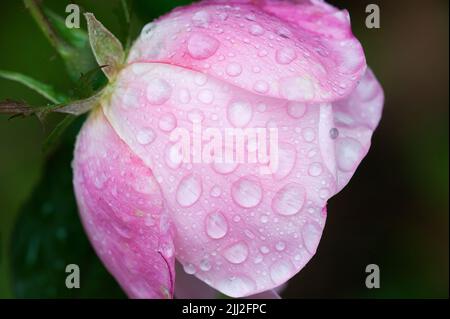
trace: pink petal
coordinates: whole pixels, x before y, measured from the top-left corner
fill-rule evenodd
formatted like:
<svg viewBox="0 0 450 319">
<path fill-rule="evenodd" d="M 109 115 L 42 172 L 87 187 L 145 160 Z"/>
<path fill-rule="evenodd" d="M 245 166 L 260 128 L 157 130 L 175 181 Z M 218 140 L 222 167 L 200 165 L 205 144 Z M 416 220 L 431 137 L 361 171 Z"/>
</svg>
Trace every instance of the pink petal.
<svg viewBox="0 0 450 319">
<path fill-rule="evenodd" d="M 174 270 L 174 249 L 168 216 L 164 213 L 161 193 L 150 169 L 143 164 L 118 137 L 106 120 L 101 110 L 97 110 L 89 118 L 78 137 L 73 165 L 74 169 L 74 185 L 83 224 L 98 255 L 129 296 L 133 298 L 171 298 L 173 294 Z"/>
<path fill-rule="evenodd" d="M 350 96 L 333 104 L 334 118 L 335 125 L 339 132 L 338 137 L 335 142 L 336 154 L 338 190 L 341 190 L 349 181 L 355 172 L 358 166 L 369 150 L 371 142 L 371 137 L 380 120 L 384 101 L 384 93 L 379 83 L 370 69 L 368 69 L 357 87 Z"/>
<path fill-rule="evenodd" d="M 283 1 L 239 1 L 226 5 L 220 1 L 207 1 L 177 9 L 153 23 L 146 26 L 133 48 L 129 57 L 129 62 L 166 63 L 198 71 L 260 95 L 299 101 L 314 102 L 328 102 L 347 95 L 353 90 L 366 68 L 364 53 L 358 40 L 352 35 L 347 12 L 341 11 L 320 1 L 307 1 L 302 4 Z"/>
<path fill-rule="evenodd" d="M 122 71 L 116 83 L 116 91 L 111 97 L 109 105 L 104 104 L 104 112 L 117 133 L 152 170 L 161 188 L 177 232 L 175 240 L 177 259 L 196 276 L 211 286 L 232 297 L 242 297 L 269 290 L 282 284 L 298 272 L 314 254 L 320 239 L 326 216 L 323 211 L 327 199 L 337 190 L 333 152 L 323 156 L 323 152 L 332 152 L 333 140 L 328 136 L 333 124 L 332 106 L 328 104 L 309 105 L 257 95 L 194 71 L 164 64 L 133 64 Z M 280 157 L 279 169 L 271 174 L 262 174 L 263 165 L 244 163 L 231 167 L 202 163 L 180 163 L 180 157 L 169 149 L 175 143 L 169 139 L 176 127 L 185 129 L 192 134 L 192 124 L 199 120 L 204 128 L 251 127 L 279 127 Z M 238 114 L 233 113 L 237 103 Z"/>
</svg>

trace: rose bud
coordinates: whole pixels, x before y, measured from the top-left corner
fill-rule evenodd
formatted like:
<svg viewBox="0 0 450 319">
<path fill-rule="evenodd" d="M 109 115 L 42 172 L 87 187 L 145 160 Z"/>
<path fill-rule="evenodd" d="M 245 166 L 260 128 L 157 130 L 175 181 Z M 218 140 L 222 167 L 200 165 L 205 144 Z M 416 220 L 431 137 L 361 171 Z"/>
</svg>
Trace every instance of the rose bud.
<svg viewBox="0 0 450 319">
<path fill-rule="evenodd" d="M 192 284 L 183 272 L 196 277 L 214 289 L 230 297 L 245 297 L 271 290 L 283 284 L 300 271 L 316 252 L 325 223 L 327 201 L 347 184 L 370 147 L 371 136 L 380 119 L 384 97 L 382 89 L 366 63 L 362 47 L 351 31 L 349 15 L 321 1 L 204 1 L 177 9 L 146 26 L 130 51 L 126 64 L 119 72 L 101 101 L 101 107 L 92 112 L 78 137 L 73 165 L 75 190 L 82 219 L 93 246 L 105 265 L 131 298 L 172 298 L 175 292 L 175 261 L 182 265 L 177 273 L 188 286 Z M 181 284 L 180 295 L 188 296 Z"/>
</svg>

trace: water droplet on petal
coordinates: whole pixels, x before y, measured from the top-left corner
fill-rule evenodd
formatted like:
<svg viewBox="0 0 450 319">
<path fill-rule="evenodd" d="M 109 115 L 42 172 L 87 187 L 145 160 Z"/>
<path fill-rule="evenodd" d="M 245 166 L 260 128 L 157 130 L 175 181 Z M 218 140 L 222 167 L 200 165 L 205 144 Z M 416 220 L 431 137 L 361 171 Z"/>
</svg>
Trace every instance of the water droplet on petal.
<svg viewBox="0 0 450 319">
<path fill-rule="evenodd" d="M 320 240 L 322 230 L 320 228 L 316 223 L 311 222 L 306 224 L 305 224 L 302 229 L 302 234 L 304 243 L 306 248 L 310 254 L 315 254 L 318 244 Z"/>
<path fill-rule="evenodd" d="M 172 88 L 170 84 L 166 81 L 162 79 L 152 79 L 148 84 L 146 94 L 148 102 L 154 105 L 160 105 L 166 102 L 170 97 L 172 93 Z"/>
<path fill-rule="evenodd" d="M 267 82 L 263 80 L 259 80 L 255 82 L 254 87 L 253 87 L 256 92 L 261 93 L 265 93 L 269 90 L 269 86 Z"/>
<path fill-rule="evenodd" d="M 236 77 L 242 73 L 242 67 L 240 64 L 236 63 L 231 63 L 227 65 L 226 69 L 226 73 L 230 76 Z"/>
<path fill-rule="evenodd" d="M 198 93 L 198 97 L 199 101 L 205 104 L 211 104 L 214 100 L 214 95 L 212 91 L 208 89 L 203 89 Z"/>
<path fill-rule="evenodd" d="M 308 77 L 296 77 L 286 78 L 282 79 L 280 83 L 281 95 L 285 98 L 289 100 L 309 100 L 314 98 L 315 94 L 315 89 L 314 84 Z"/>
<path fill-rule="evenodd" d="M 215 171 L 220 174 L 229 174 L 236 170 L 236 169 L 238 166 L 238 164 L 236 163 L 220 163 L 214 162 L 212 166 Z"/>
<path fill-rule="evenodd" d="M 179 99 L 180 103 L 185 104 L 189 103 L 191 99 L 190 93 L 188 89 L 184 88 L 183 88 L 179 90 Z"/>
<path fill-rule="evenodd" d="M 308 174 L 311 176 L 315 177 L 321 175 L 322 171 L 322 165 L 320 163 L 316 162 L 311 164 L 308 170 Z"/>
<path fill-rule="evenodd" d="M 216 198 L 220 196 L 222 192 L 220 187 L 216 185 L 212 187 L 211 190 L 210 194 L 211 196 Z"/>
<path fill-rule="evenodd" d="M 279 260 L 272 264 L 270 268 L 270 276 L 272 280 L 276 285 L 280 285 L 287 281 L 293 275 L 296 273 L 294 265 L 289 261 L 287 260 Z"/>
<path fill-rule="evenodd" d="M 205 272 L 210 270 L 211 269 L 211 265 L 210 261 L 206 258 L 200 261 L 200 269 Z"/>
<path fill-rule="evenodd" d="M 200 197 L 202 190 L 201 180 L 193 175 L 188 175 L 182 179 L 178 186 L 176 193 L 176 199 L 179 205 L 183 207 L 187 207 L 191 206 L 197 202 Z"/>
<path fill-rule="evenodd" d="M 167 114 L 162 115 L 159 121 L 159 127 L 162 131 L 169 132 L 173 130 L 176 126 L 177 125 L 177 121 L 174 115 L 170 113 L 165 113 Z"/>
<path fill-rule="evenodd" d="M 186 273 L 192 275 L 196 273 L 196 269 L 194 265 L 190 263 L 188 264 L 183 265 L 183 268 Z"/>
<path fill-rule="evenodd" d="M 192 17 L 193 25 L 199 27 L 206 28 L 208 25 L 210 21 L 210 17 L 207 11 L 197 11 Z"/>
<path fill-rule="evenodd" d="M 335 139 L 339 136 L 339 130 L 336 128 L 331 128 L 329 132 L 330 138 L 334 140 Z"/>
<path fill-rule="evenodd" d="M 253 111 L 251 106 L 249 103 L 241 101 L 237 101 L 230 104 L 228 108 L 228 119 L 233 126 L 238 127 L 243 127 L 247 125 L 250 121 L 251 120 L 253 115 Z"/>
<path fill-rule="evenodd" d="M 223 254 L 222 252 L 223 255 L 230 263 L 237 264 L 243 263 L 247 258 L 249 253 L 247 244 L 246 243 L 241 241 L 241 242 L 236 243 L 224 249 Z"/>
<path fill-rule="evenodd" d="M 263 34 L 264 34 L 265 30 L 264 29 L 261 25 L 257 24 L 252 24 L 249 29 L 249 33 L 255 36 L 259 36 Z"/>
<path fill-rule="evenodd" d="M 261 202 L 263 193 L 262 188 L 258 180 L 253 178 L 245 177 L 246 178 L 241 178 L 232 185 L 231 194 L 233 199 L 236 203 L 242 207 L 247 208 L 255 207 Z"/>
<path fill-rule="evenodd" d="M 298 119 L 296 118 L 301 118 L 306 112 L 306 104 L 304 103 L 298 102 L 292 101 L 294 102 L 289 102 L 287 106 L 287 113 L 292 117 Z"/>
<path fill-rule="evenodd" d="M 340 170 L 348 172 L 353 171 L 356 167 L 359 161 L 362 157 L 363 151 L 362 145 L 356 140 L 351 138 L 341 138 L 336 141 L 336 151 L 337 165 Z"/>
<path fill-rule="evenodd" d="M 285 186 L 276 193 L 272 201 L 272 209 L 277 213 L 281 215 L 290 216 L 298 213 L 303 207 L 305 201 L 306 193 L 304 187 L 298 184 L 294 183 L 290 183 Z"/>
<path fill-rule="evenodd" d="M 218 40 L 211 36 L 201 33 L 195 33 L 189 38 L 187 48 L 189 53 L 193 58 L 201 60 L 202 59 L 206 59 L 210 57 L 215 54 L 218 49 L 220 44 Z"/>
<path fill-rule="evenodd" d="M 250 278 L 243 275 L 221 279 L 217 284 L 217 289 L 226 295 L 233 297 L 238 297 L 247 295 L 253 292 L 256 288 L 256 283 Z"/>
<path fill-rule="evenodd" d="M 277 243 L 276 246 L 275 245 L 277 251 L 282 251 L 284 250 L 286 246 L 284 242 L 281 241 Z"/>
<path fill-rule="evenodd" d="M 211 212 L 206 218 L 205 222 L 206 232 L 208 236 L 214 239 L 218 239 L 222 238 L 227 234 L 228 230 L 228 224 L 226 219 L 224 215 L 220 212 Z"/>
<path fill-rule="evenodd" d="M 315 139 L 315 135 L 316 137 L 314 130 L 311 128 L 304 128 L 302 131 L 302 135 L 304 140 L 307 142 L 313 142 Z"/>
<path fill-rule="evenodd" d="M 144 145 L 146 145 L 154 141 L 156 135 L 152 128 L 146 128 L 148 129 L 143 129 L 138 132 L 136 136 L 136 138 L 139 144 Z"/>
<path fill-rule="evenodd" d="M 277 49 L 276 56 L 276 61 L 280 64 L 288 64 L 292 62 L 297 56 L 295 50 L 291 48 L 285 47 L 278 50 Z"/>
</svg>

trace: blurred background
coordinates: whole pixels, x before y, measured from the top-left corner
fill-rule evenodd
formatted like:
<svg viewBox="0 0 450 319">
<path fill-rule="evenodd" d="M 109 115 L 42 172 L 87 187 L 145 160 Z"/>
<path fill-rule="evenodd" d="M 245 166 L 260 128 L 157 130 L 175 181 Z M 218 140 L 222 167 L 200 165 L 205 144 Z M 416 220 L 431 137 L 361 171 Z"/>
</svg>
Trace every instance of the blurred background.
<svg viewBox="0 0 450 319">
<path fill-rule="evenodd" d="M 380 126 L 375 133 L 371 150 L 347 188 L 329 202 L 327 224 L 317 254 L 299 274 L 290 281 L 282 296 L 288 298 L 448 298 L 449 268 L 449 171 L 449 125 L 448 121 L 449 89 L 449 2 L 445 0 L 422 1 L 418 0 L 404 1 L 330 1 L 335 5 L 350 11 L 354 33 L 363 44 L 369 64 L 384 87 L 386 98 L 384 113 Z M 0 298 L 29 297 L 125 297 L 96 258 L 85 237 L 78 219 L 71 189 L 70 163 L 74 137 L 82 119 L 72 124 L 54 151 L 42 152 L 42 143 L 61 117 L 52 116 L 45 128 L 34 118 L 11 119 L 0 114 Z M 71 92 L 73 85 L 60 58 L 40 31 L 21 1 L 7 0 L 0 3 L 0 70 L 14 70 L 51 84 L 62 92 Z M 65 7 L 70 2 L 79 4 L 84 10 L 93 12 L 115 35 L 124 34 L 117 13 L 121 10 L 119 1 L 102 0 L 88 1 L 45 0 L 43 4 L 65 17 Z M 136 0 L 134 10 L 137 15 L 134 21 L 135 33 L 142 25 L 176 6 L 190 2 L 177 0 L 165 1 Z M 23 100 L 35 105 L 45 104 L 45 100 L 20 84 L 0 79 L 0 100 L 8 99 Z M 83 270 L 83 289 L 69 290 L 64 287 L 65 264 L 78 263 Z M 372 263 L 377 264 L 381 272 L 381 288 L 369 290 L 365 285 L 365 266 Z M 379 5 L 381 13 L 381 29 L 365 28 L 366 6 L 371 2 Z"/>
</svg>

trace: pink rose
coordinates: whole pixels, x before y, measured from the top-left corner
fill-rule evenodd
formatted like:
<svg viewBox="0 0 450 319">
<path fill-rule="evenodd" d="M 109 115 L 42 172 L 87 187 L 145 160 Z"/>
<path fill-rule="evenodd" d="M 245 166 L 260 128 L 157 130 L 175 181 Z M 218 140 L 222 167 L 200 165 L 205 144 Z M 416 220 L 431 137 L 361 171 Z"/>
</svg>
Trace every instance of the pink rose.
<svg viewBox="0 0 450 319">
<path fill-rule="evenodd" d="M 127 65 L 122 69 L 102 100 L 102 106 L 91 113 L 78 138 L 73 166 L 75 190 L 83 222 L 92 243 L 103 262 L 131 298 L 170 298 L 174 295 L 186 296 L 191 279 L 179 268 L 180 284 L 175 291 L 175 260 L 182 264 L 185 273 L 194 276 L 213 288 L 231 297 L 243 297 L 271 290 L 283 284 L 302 269 L 315 253 L 325 224 L 327 200 L 345 186 L 368 151 L 372 134 L 380 119 L 384 97 L 381 87 L 366 64 L 363 48 L 351 32 L 349 15 L 319 0 L 301 1 L 214 1 L 210 0 L 179 8 L 145 27 L 129 54 Z M 239 134 L 244 134 L 244 144 L 238 144 Z M 231 143 L 225 139 L 228 133 L 234 136 Z M 233 161 L 223 160 L 230 153 Z M 266 142 L 266 152 L 260 150 Z"/>
</svg>

